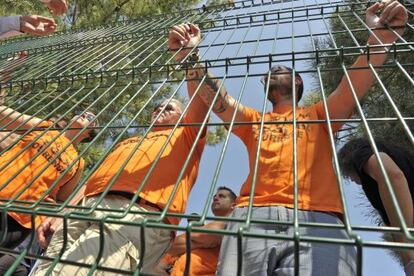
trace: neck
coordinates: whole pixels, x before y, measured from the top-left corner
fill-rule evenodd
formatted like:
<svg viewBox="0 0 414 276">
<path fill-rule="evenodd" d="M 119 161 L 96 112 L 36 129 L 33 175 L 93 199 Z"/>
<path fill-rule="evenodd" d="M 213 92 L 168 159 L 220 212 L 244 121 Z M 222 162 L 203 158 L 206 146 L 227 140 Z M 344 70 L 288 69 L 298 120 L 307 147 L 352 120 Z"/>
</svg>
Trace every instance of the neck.
<svg viewBox="0 0 414 276">
<path fill-rule="evenodd" d="M 66 130 L 68 131 L 65 131 L 64 136 L 69 140 L 73 142 L 71 143 L 75 146 L 77 146 L 79 143 L 83 138 L 82 136 L 81 138 L 81 135 L 76 138 L 76 139 L 72 141 L 72 139 L 76 136 L 77 132 L 74 132 L 70 130 Z"/>
<path fill-rule="evenodd" d="M 153 132 L 162 131 L 167 130 L 173 128 L 170 126 L 161 126 L 157 127 L 156 126 L 152 127 L 150 131 Z"/>
<path fill-rule="evenodd" d="M 292 110 L 292 99 L 285 99 L 283 98 L 276 102 L 276 104 L 273 104 L 273 109 L 271 110 L 275 113 L 285 113 Z"/>
<path fill-rule="evenodd" d="M 218 211 L 212 213 L 216 216 L 228 217 L 226 216 L 229 216 L 232 212 L 233 210 L 230 210 L 226 212 L 222 211 L 224 212 Z"/>
</svg>

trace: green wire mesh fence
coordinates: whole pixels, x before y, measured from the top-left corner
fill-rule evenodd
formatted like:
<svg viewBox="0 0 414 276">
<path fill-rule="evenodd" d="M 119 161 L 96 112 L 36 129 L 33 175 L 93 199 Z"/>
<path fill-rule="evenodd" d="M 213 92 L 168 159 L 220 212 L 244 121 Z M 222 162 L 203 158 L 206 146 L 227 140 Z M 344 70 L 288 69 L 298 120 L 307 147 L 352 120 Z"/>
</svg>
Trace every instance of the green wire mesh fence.
<svg viewBox="0 0 414 276">
<path fill-rule="evenodd" d="M 0 140 L 2 157 L 27 135 L 34 132 L 60 131 L 49 143 L 54 143 L 66 130 L 74 130 L 69 126 L 61 126 L 57 123 L 87 110 L 95 113 L 100 126 L 88 126 L 83 129 L 93 129 L 98 133 L 90 142 L 79 147 L 77 156 L 37 201 L 23 201 L 17 199 L 51 165 L 56 165 L 60 155 L 69 145 L 48 159 L 48 165 L 43 168 L 12 198 L 1 198 L 0 206 L 3 223 L 8 211 L 31 215 L 33 224 L 37 216 L 64 217 L 64 234 L 68 219 L 96 222 L 103 227 L 106 223 L 136 226 L 137 234 L 145 236 L 145 228 L 160 228 L 184 231 L 191 237 L 191 232 L 198 232 L 245 237 L 291 240 L 298 244 L 304 242 L 353 245 L 357 250 L 357 274 L 362 275 L 364 248 L 413 249 L 413 244 L 363 239 L 361 233 L 400 233 L 412 241 L 412 235 L 404 222 L 398 227 L 355 225 L 350 220 L 350 209 L 336 153 L 333 160 L 343 208 L 343 225 L 299 222 L 297 213 L 292 221 L 273 221 L 256 219 L 251 215 L 252 199 L 246 219 L 239 219 L 211 216 L 209 212 L 214 192 L 221 182 L 237 172 L 222 167 L 233 154 L 231 131 L 224 132 L 219 143 L 213 146 L 216 157 L 206 159 L 209 164 L 200 166 L 200 175 L 203 169 L 210 171 L 208 176 L 198 180 L 196 186 L 203 185 L 203 198 L 196 203 L 201 213 L 192 224 L 171 225 L 164 222 L 166 218 L 191 218 L 190 212 L 180 214 L 168 212 L 179 183 L 202 135 L 199 131 L 180 172 L 173 192 L 162 212 L 150 212 L 152 218 L 138 224 L 123 220 L 127 214 L 137 212 L 132 210 L 135 200 L 151 175 L 171 137 L 167 139 L 142 182 L 137 184 L 138 190 L 126 210 L 112 210 L 103 218 L 94 218 L 91 214 L 100 208 L 71 204 L 72 200 L 119 142 L 134 136 L 146 137 L 150 131 L 157 127 L 151 120 L 151 113 L 160 101 L 186 98 L 186 68 L 176 62 L 167 45 L 168 30 L 174 25 L 186 22 L 196 23 L 202 31 L 203 39 L 198 47 L 203 65 L 221 81 L 236 100 L 264 112 L 269 108 L 262 87 L 258 86 L 260 77 L 265 76 L 272 65 L 283 64 L 292 67 L 294 73 L 300 73 L 307 86 L 303 104 L 318 99 L 326 103 L 326 98 L 355 58 L 368 49 L 365 43 L 370 31 L 364 21 L 365 9 L 373 2 L 361 1 L 302 0 L 294 1 L 247 0 L 224 5 L 194 9 L 177 14 L 168 14 L 124 21 L 88 29 L 63 32 L 44 38 L 19 38 L 0 42 L 0 66 L 3 70 L 1 101 L 3 113 L 7 107 L 29 116 L 20 115 L 11 120 L 0 119 Z M 357 105 L 354 116 L 350 119 L 304 120 L 285 121 L 296 129 L 302 125 L 342 122 L 346 125 L 337 133 L 330 132 L 328 147 L 333 151 L 356 132 L 365 133 L 373 145 L 373 135 L 380 134 L 386 125 L 400 133 L 401 143 L 412 149 L 414 144 L 412 129 L 414 117 L 413 110 L 408 103 L 413 100 L 413 28 L 412 15 L 414 8 L 410 1 L 406 1 L 409 17 L 405 35 L 389 48 L 389 59 L 384 65 L 377 67 L 370 66 L 378 83 L 367 97 L 367 103 Z M 294 235 L 265 235 L 249 231 L 250 224 L 288 225 L 297 230 L 303 227 L 345 229 L 350 239 L 341 239 Z M 17 256 L 16 263 L 7 271 L 10 276 L 22 258 L 51 260 L 51 268 L 59 263 L 72 264 L 90 268 L 90 273 L 101 271 L 128 274 L 139 274 L 142 262 L 130 271 L 100 266 L 99 259 L 92 265 L 33 254 L 29 250 L 34 242 L 34 229 L 28 247 L 23 250 L 0 248 L 1 252 Z M 81 158 L 86 159 L 86 168 L 69 197 L 61 202 L 45 202 L 48 195 L 71 170 L 77 166 Z M 244 123 L 236 121 L 222 122 L 215 117 L 210 106 L 202 123 L 185 123 L 181 115 L 178 123 L 169 127 L 176 129 L 181 126 L 207 126 L 211 130 L 226 126 L 230 131 L 235 125 L 258 124 L 260 138 L 266 135 L 265 127 L 273 122 Z M 204 229 L 197 226 L 213 220 L 243 222 L 243 227 L 238 231 Z M 296 144 L 292 149 L 294 164 L 294 201 L 296 212 L 298 192 Z M 5 169 L 11 162 L 40 139 L 40 134 L 1 166 L 0 170 Z M 10 178 L 0 180 L 1 190 L 13 183 L 25 167 Z M 371 112 L 379 101 L 383 115 L 373 117 Z M 42 118 L 36 126 L 24 127 L 25 123 L 34 118 Z M 139 142 L 122 164 L 121 169 L 129 162 L 133 153 L 139 150 Z M 100 201 L 117 180 L 121 170 L 100 196 Z M 239 274 L 243 261 L 240 246 L 238 262 Z M 47 144 L 29 162 L 46 152 Z M 402 214 L 396 203 L 395 195 L 391 193 L 401 221 Z M 251 187 L 251 194 L 255 189 L 256 168 Z M 195 97 L 189 97 L 185 106 L 186 111 Z M 46 127 L 39 126 L 52 118 L 54 122 Z M 5 239 L 6 229 L 2 229 L 1 241 Z M 100 240 L 100 249 L 104 246 L 105 240 L 103 236 Z M 23 57 L 17 58 L 20 51 L 27 52 Z M 297 258 L 295 267 L 298 272 L 299 263 Z"/>
</svg>

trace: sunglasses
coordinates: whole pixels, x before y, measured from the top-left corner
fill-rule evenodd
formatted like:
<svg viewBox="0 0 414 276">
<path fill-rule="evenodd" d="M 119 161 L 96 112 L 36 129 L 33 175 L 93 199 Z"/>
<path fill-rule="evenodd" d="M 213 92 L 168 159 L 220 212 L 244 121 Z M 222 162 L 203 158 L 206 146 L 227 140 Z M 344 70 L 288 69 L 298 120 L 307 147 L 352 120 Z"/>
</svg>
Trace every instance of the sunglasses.
<svg viewBox="0 0 414 276">
<path fill-rule="evenodd" d="M 80 112 L 75 115 L 78 115 L 80 117 L 85 119 L 89 122 L 93 124 L 93 126 L 98 125 L 98 122 L 96 118 L 96 115 L 92 114 L 94 113 L 87 112 Z"/>
<path fill-rule="evenodd" d="M 275 65 L 277 66 L 273 66 L 270 70 L 271 74 L 270 75 L 271 82 L 272 81 L 272 75 L 279 75 L 288 74 L 292 72 L 292 70 L 291 68 L 280 65 Z M 261 77 L 260 82 L 265 86 L 266 86 L 268 78 L 268 74 L 264 75 L 266 76 Z M 298 72 L 297 74 L 296 72 L 296 76 L 299 76 Z M 271 85 L 273 83 L 270 83 L 270 84 Z M 285 70 L 287 71 L 284 71 Z"/>
<path fill-rule="evenodd" d="M 90 122 L 91 122 L 97 117 L 93 114 L 89 113 L 85 112 L 87 113 L 84 113 L 80 116 L 82 116 L 87 120 Z"/>
<path fill-rule="evenodd" d="M 166 105 L 164 111 L 170 112 L 168 111 L 173 111 L 175 110 L 173 106 L 170 104 L 167 105 L 167 107 Z M 153 112 L 155 112 L 159 109 L 162 109 L 164 107 L 161 103 L 160 105 L 158 105 L 154 108 Z"/>
</svg>

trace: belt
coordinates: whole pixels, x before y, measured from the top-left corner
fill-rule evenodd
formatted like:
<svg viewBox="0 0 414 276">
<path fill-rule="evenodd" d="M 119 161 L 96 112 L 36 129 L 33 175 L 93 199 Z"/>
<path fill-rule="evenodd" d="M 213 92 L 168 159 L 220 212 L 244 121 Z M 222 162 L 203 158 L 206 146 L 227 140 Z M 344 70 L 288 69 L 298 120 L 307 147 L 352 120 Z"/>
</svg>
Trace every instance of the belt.
<svg viewBox="0 0 414 276">
<path fill-rule="evenodd" d="M 136 204 L 142 205 L 146 205 L 150 207 L 154 208 L 161 212 L 163 211 L 158 205 L 148 201 L 140 197 L 138 197 L 135 201 Z M 110 191 L 106 194 L 109 195 L 114 195 L 121 196 L 130 200 L 132 200 L 134 196 L 132 193 L 123 191 Z"/>
</svg>

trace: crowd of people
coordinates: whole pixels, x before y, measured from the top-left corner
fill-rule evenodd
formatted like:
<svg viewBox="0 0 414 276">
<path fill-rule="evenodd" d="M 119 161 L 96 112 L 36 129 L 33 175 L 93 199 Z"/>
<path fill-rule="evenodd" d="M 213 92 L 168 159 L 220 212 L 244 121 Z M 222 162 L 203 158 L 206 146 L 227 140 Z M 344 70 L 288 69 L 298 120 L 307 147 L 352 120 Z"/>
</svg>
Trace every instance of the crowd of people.
<svg viewBox="0 0 414 276">
<path fill-rule="evenodd" d="M 295 133 L 293 124 L 279 123 L 297 120 L 318 120 L 350 118 L 358 100 L 363 98 L 375 82 L 375 77 L 368 65 L 381 66 L 386 60 L 387 45 L 392 44 L 402 35 L 408 18 L 406 7 L 394 0 L 373 3 L 366 11 L 366 24 L 371 30 L 367 43 L 372 46 L 369 52 L 360 55 L 326 101 L 302 108 L 298 104 L 304 92 L 304 82 L 297 72 L 283 65 L 275 65 L 262 79 L 265 95 L 272 105 L 272 111 L 264 114 L 242 104 L 232 98 L 220 81 L 211 74 L 200 59 L 197 47 L 201 42 L 201 32 L 197 25 L 190 23 L 173 26 L 168 35 L 168 47 L 176 61 L 186 66 L 187 92 L 190 99 L 188 106 L 175 99 L 164 100 L 151 114 L 151 126 L 144 136 L 134 136 L 118 143 L 93 172 L 82 187 L 78 187 L 84 168 L 84 162 L 77 149 L 78 143 L 91 141 L 96 135 L 97 117 L 87 109 L 66 122 L 60 115 L 53 118 L 39 118 L 16 111 L 0 102 L 0 151 L 0 197 L 2 204 L 16 201 L 29 203 L 42 202 L 54 204 L 70 199 L 70 205 L 83 204 L 88 219 L 71 218 L 64 224 L 60 218 L 8 210 L 6 218 L 0 221 L 0 229 L 7 234 L 1 248 L 16 249 L 36 230 L 39 250 L 43 249 L 46 258 L 35 265 L 23 263 L 15 270 L 15 275 L 27 275 L 31 269 L 32 275 L 87 275 L 91 265 L 98 261 L 100 267 L 111 269 L 135 270 L 142 260 L 141 272 L 145 274 L 183 275 L 186 268 L 186 257 L 192 257 L 188 269 L 189 275 L 236 275 L 239 252 L 243 258 L 241 270 L 243 275 L 294 275 L 299 268 L 299 275 L 355 275 L 357 270 L 356 249 L 352 244 L 331 244 L 302 241 L 297 244 L 290 239 L 278 239 L 270 236 L 275 235 L 347 239 L 351 238 L 343 228 L 300 227 L 298 234 L 293 226 L 295 183 L 297 188 L 298 223 L 323 223 L 343 225 L 343 212 L 330 143 L 330 131 L 336 132 L 342 127 L 341 123 L 300 124 Z M 168 211 L 161 223 L 172 226 L 180 224 L 179 214 L 185 213 L 188 199 L 197 177 L 208 131 L 202 126 L 210 108 L 224 122 L 247 122 L 252 124 L 235 124 L 229 131 L 241 139 L 248 153 L 249 174 L 238 195 L 225 186 L 218 187 L 211 206 L 212 212 L 218 219 L 203 226 L 198 225 L 198 219 L 190 223 L 196 225 L 189 238 L 184 234 L 176 237 L 174 227 L 146 227 L 145 235 L 141 235 L 142 225 Z M 338 154 L 343 174 L 361 185 L 368 199 L 379 212 L 385 225 L 400 227 L 400 221 L 390 193 L 395 195 L 407 227 L 413 227 L 414 156 L 407 152 L 381 141 L 371 144 L 367 139 L 355 139 L 346 144 Z M 34 16 L 0 17 L 0 36 L 7 37 L 10 31 L 47 36 L 57 28 L 53 18 Z M 237 236 L 203 233 L 204 229 L 236 233 L 244 227 L 244 220 L 250 211 L 253 219 L 264 223 L 252 223 L 246 231 L 270 237 L 243 236 L 240 244 Z M 63 14 L 67 9 L 66 0 L 43 0 L 53 15 Z M 414 276 L 414 251 L 406 250 L 401 253 L 407 275 Z M 0 273 L 4 274 L 16 260 L 15 256 L 2 252 L 0 256 Z M 403 235 L 394 234 L 396 242 L 411 242 Z M 260 125 L 261 120 L 274 123 L 266 125 L 261 136 Z M 297 164 L 293 160 L 292 150 L 295 145 L 297 150 Z M 299 266 L 295 267 L 295 252 L 299 252 Z M 51 267 L 51 262 L 57 258 L 68 262 L 59 262 Z M 186 252 L 188 239 L 191 243 L 191 252 Z M 129 210 L 123 214 L 117 210 Z M 264 221 L 281 222 L 271 224 Z"/>
</svg>

